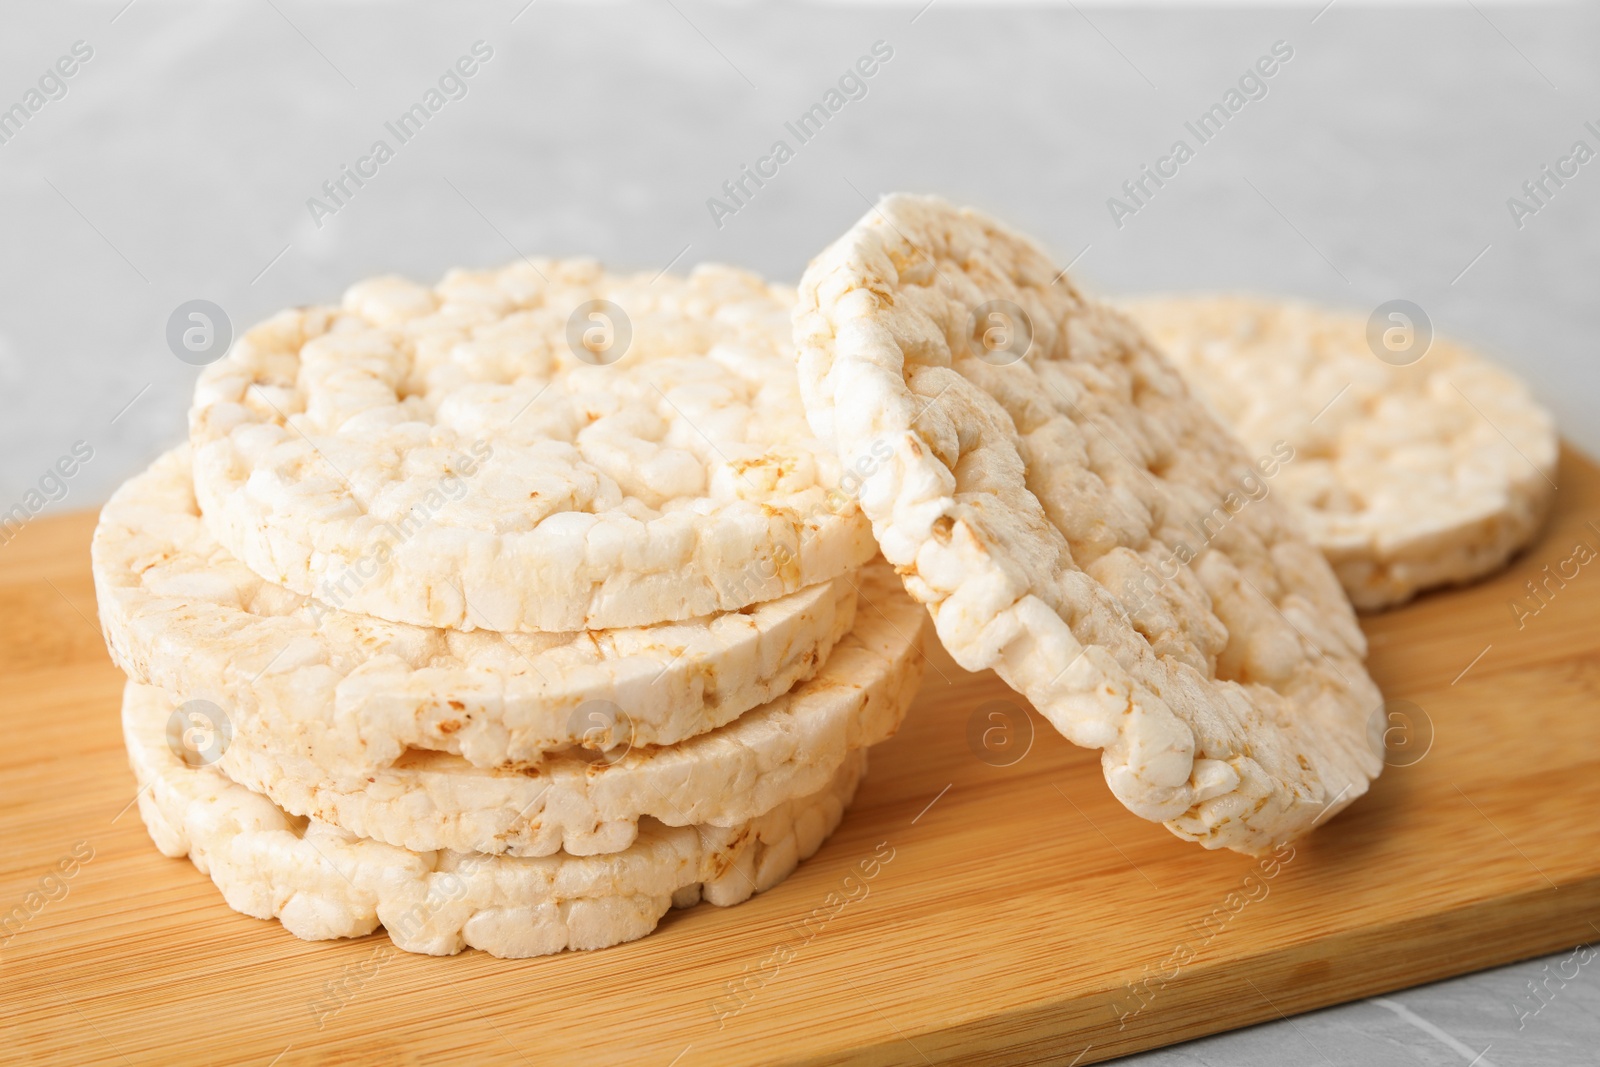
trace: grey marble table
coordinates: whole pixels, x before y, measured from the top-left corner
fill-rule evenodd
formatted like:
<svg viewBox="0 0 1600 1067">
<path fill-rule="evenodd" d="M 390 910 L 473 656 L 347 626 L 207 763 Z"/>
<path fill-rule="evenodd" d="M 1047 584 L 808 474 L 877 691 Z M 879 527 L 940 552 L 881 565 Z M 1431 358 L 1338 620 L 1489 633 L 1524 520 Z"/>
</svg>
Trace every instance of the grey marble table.
<svg viewBox="0 0 1600 1067">
<path fill-rule="evenodd" d="M 1600 18 L 1592 8 L 1464 3 L 1395 10 L 1342 2 L 1245 10 L 1071 5 L 709 6 L 678 0 L 584 6 L 542 0 L 444 4 L 263 0 L 209 4 L 145 0 L 69 5 L 9 1 L 0 13 L 0 110 L 0 152 L 0 511 L 24 501 L 30 511 L 92 506 L 179 436 L 195 371 L 168 348 L 167 321 L 183 302 L 209 299 L 240 329 L 280 307 L 332 298 L 354 279 L 384 271 L 431 279 L 453 264 L 494 264 L 522 254 L 590 254 L 638 270 L 720 259 L 793 280 L 811 254 L 887 189 L 927 190 L 983 206 L 1044 238 L 1088 288 L 1102 292 L 1218 288 L 1279 290 L 1366 310 L 1395 297 L 1418 302 L 1440 330 L 1476 343 L 1525 375 L 1577 444 L 1600 455 L 1599 304 L 1600 160 L 1584 163 L 1558 187 L 1542 177 L 1581 141 L 1600 150 Z M 1147 1064 L 1580 1064 L 1600 1061 L 1600 972 L 1585 966 L 1536 1013 L 1526 984 L 1561 966 L 1564 954 L 1137 1056 Z M 1131 203 L 1124 190 L 1274 46 L 1292 54 L 1166 184 Z M 786 129 L 877 47 L 873 76 L 844 84 L 845 104 L 803 143 Z M 724 189 L 784 139 L 793 150 L 774 175 L 733 200 Z M 441 101 L 424 126 L 401 140 L 388 127 L 434 89 Z M 81 441 L 94 455 L 64 483 L 45 472 Z M 440 82 L 463 56 L 473 73 Z"/>
</svg>

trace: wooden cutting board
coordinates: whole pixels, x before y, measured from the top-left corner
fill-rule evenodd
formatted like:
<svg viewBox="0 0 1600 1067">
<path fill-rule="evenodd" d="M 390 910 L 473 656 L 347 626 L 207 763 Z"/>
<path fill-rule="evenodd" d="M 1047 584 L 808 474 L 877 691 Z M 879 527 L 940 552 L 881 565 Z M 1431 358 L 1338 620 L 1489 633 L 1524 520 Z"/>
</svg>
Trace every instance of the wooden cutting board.
<svg viewBox="0 0 1600 1067">
<path fill-rule="evenodd" d="M 1521 620 L 1510 605 L 1544 566 L 1567 561 L 1580 541 L 1600 551 L 1600 469 L 1566 452 L 1555 518 L 1539 542 L 1502 577 L 1366 620 L 1374 675 L 1393 702 L 1393 763 L 1368 796 L 1273 862 L 1206 852 L 1126 813 L 1105 789 L 1094 754 L 1070 747 L 991 676 L 966 674 L 935 652 L 920 699 L 900 735 L 874 752 L 872 774 L 840 832 L 784 885 L 737 908 L 675 911 L 649 939 L 601 952 L 507 962 L 475 952 L 439 959 L 392 952 L 383 934 L 347 942 L 301 943 L 276 925 L 235 915 L 187 861 L 162 858 L 144 836 L 116 722 L 121 680 L 100 645 L 87 559 L 92 514 L 37 521 L 0 551 L 6 741 L 0 749 L 0 912 L 24 905 L 28 921 L 0 950 L 0 1061 L 108 1063 L 422 1063 L 865 1064 L 1090 1062 L 1539 954 L 1593 939 L 1600 910 L 1600 652 L 1600 561 L 1588 563 Z M 74 874 L 31 897 L 63 858 Z"/>
</svg>

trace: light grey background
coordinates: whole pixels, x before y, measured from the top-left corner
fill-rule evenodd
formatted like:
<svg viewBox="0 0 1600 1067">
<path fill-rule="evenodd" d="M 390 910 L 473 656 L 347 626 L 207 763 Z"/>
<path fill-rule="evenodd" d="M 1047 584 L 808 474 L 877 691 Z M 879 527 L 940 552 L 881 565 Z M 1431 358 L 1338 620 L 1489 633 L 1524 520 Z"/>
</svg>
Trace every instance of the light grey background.
<svg viewBox="0 0 1600 1067">
<path fill-rule="evenodd" d="M 32 4 L 9 0 L 0 17 L 0 108 L 9 107 L 77 40 L 95 54 L 0 152 L 0 511 L 10 507 L 79 439 L 95 451 L 56 507 L 90 507 L 180 436 L 195 371 L 172 356 L 163 337 L 169 312 L 192 297 L 216 301 L 239 330 L 283 306 L 333 299 L 351 281 L 383 271 L 432 280 L 452 265 L 491 265 L 521 254 L 595 254 L 614 266 L 648 270 L 720 259 L 790 279 L 883 190 L 931 191 L 981 206 L 1042 237 L 1092 291 L 1247 288 L 1302 295 L 1366 311 L 1393 297 L 1420 303 L 1440 330 L 1476 343 L 1526 376 L 1571 439 L 1600 454 L 1597 278 L 1600 159 L 1590 163 L 1519 229 L 1505 202 L 1580 139 L 1600 150 L 1600 63 L 1600 15 L 1590 8 L 1457 3 L 1388 10 L 1348 2 L 1251 10 L 1044 6 L 709 6 L 677 0 L 577 7 L 548 0 L 438 5 L 296 2 Z M 1600 1040 L 1600 985 L 1588 967 L 1519 1031 L 1515 1011 L 1537 961 L 1394 996 L 1411 1019 L 1380 1003 L 1349 1005 L 1136 1058 L 1145 1064 L 1461 1064 L 1539 1064 L 1593 1062 Z M 1295 52 L 1256 99 L 1120 229 L 1105 202 L 1185 131 L 1280 39 Z M 785 128 L 880 39 L 894 55 L 841 112 L 734 215 L 715 225 L 705 201 L 780 138 L 797 145 Z M 403 147 L 384 128 L 479 39 L 494 50 L 468 88 Z M 397 153 L 337 214 L 315 226 L 305 201 L 381 136 Z"/>
</svg>

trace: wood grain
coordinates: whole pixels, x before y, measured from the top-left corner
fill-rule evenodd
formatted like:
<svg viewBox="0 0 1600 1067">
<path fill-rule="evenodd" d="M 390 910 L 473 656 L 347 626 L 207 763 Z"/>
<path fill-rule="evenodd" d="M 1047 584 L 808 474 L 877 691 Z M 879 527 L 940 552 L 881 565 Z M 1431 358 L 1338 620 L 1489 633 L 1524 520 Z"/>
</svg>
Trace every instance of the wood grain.
<svg viewBox="0 0 1600 1067">
<path fill-rule="evenodd" d="M 872 774 L 840 832 L 784 885 L 735 909 L 675 912 L 645 941 L 596 953 L 507 962 L 478 953 L 439 959 L 388 952 L 386 937 L 309 944 L 227 909 L 207 879 L 151 847 L 139 821 L 116 722 L 121 680 L 100 645 L 86 558 L 92 514 L 37 521 L 0 550 L 7 744 L 0 751 L 0 910 L 40 905 L 0 951 L 0 1059 L 60 1063 L 422 1063 L 865 1064 L 1090 1062 L 1554 950 L 1593 938 L 1600 894 L 1594 815 L 1600 808 L 1600 560 L 1586 566 L 1520 628 L 1509 603 L 1544 566 L 1568 558 L 1580 538 L 1599 549 L 1600 470 L 1571 451 L 1564 455 L 1557 511 L 1543 538 L 1502 577 L 1367 620 L 1373 672 L 1388 697 L 1418 706 L 1432 727 L 1409 735 L 1413 755 L 1433 736 L 1421 761 L 1389 768 L 1367 797 L 1304 841 L 1269 873 L 1247 856 L 1208 853 L 1126 813 L 1105 790 L 1094 754 L 1073 748 L 1043 725 L 1020 761 L 993 767 L 968 742 L 970 720 L 1016 699 L 991 676 L 965 674 L 936 652 L 920 699 L 901 734 L 874 753 Z M 831 912 L 828 895 L 884 842 L 894 853 L 852 903 Z M 94 853 L 51 898 L 28 896 L 73 848 Z M 729 984 L 743 982 L 742 1007 L 728 1010 Z"/>
</svg>

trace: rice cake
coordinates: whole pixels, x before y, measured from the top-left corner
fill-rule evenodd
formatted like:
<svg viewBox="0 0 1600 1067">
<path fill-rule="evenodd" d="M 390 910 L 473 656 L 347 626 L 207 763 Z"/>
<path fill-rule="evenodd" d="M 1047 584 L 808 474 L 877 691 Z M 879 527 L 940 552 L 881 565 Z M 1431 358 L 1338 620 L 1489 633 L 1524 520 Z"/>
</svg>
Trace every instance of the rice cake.
<svg viewBox="0 0 1600 1067">
<path fill-rule="evenodd" d="M 849 572 L 875 554 L 869 528 L 848 496 L 834 493 L 838 465 L 808 432 L 797 393 L 788 320 L 794 292 L 738 270 L 704 265 L 687 276 L 608 275 L 591 261 L 529 260 L 496 271 L 451 273 L 434 289 L 392 277 L 355 284 L 339 305 L 287 310 L 248 331 L 198 379 L 190 420 L 196 494 L 207 523 L 228 552 L 268 581 L 349 611 L 428 627 L 557 632 L 628 627 L 700 617 L 780 597 Z"/>
<path fill-rule="evenodd" d="M 121 487 L 103 509 L 91 550 L 102 626 L 113 660 L 138 682 L 160 686 L 177 700 L 206 699 L 226 708 L 242 727 L 264 720 L 283 744 L 347 776 L 387 766 L 413 747 L 453 753 L 480 767 L 536 763 L 550 753 L 581 745 L 600 751 L 618 744 L 668 745 L 716 728 L 810 677 L 854 619 L 857 578 L 850 574 L 750 608 L 679 623 L 597 632 L 533 635 L 451 631 L 393 623 L 334 609 L 265 581 L 222 549 L 201 520 L 192 489 L 188 447 L 179 447 Z M 627 731 L 597 731 L 586 709 L 596 704 L 627 709 Z"/>
<path fill-rule="evenodd" d="M 1195 398 L 1153 345 L 1121 313 L 1085 299 L 1035 244 L 979 213 L 930 197 L 888 197 L 809 265 L 794 318 L 802 391 L 813 429 L 862 480 L 859 497 L 884 554 L 932 614 L 938 635 L 955 660 L 970 671 L 992 667 L 1076 744 L 1100 749 L 1107 784 L 1128 809 L 1202 845 L 1258 853 L 1306 831 L 1362 794 L 1382 768 L 1381 696 L 1364 668 L 1365 640 L 1330 566 L 1275 499 L 1252 499 L 1259 476 L 1248 452 Z"/>
<path fill-rule="evenodd" d="M 447 849 L 529 856 L 612 853 L 631 847 L 642 818 L 673 825 L 733 826 L 821 787 L 859 751 L 894 735 L 917 692 L 924 669 L 919 640 L 927 615 L 904 593 L 890 568 L 880 562 L 864 569 L 860 595 L 864 604 L 854 629 L 840 641 L 818 673 L 792 690 L 715 730 L 669 746 L 644 746 L 597 755 L 580 749 L 552 755 L 537 765 L 493 770 L 478 768 L 444 752 L 412 751 L 388 767 L 355 774 L 331 773 L 276 736 L 270 722 L 229 723 L 233 733 L 217 764 L 231 779 L 269 797 L 289 813 L 310 816 L 366 837 L 420 851 Z"/>
<path fill-rule="evenodd" d="M 138 784 L 138 807 L 155 844 L 167 856 L 188 858 L 219 887 L 231 909 L 259 918 L 277 918 L 291 935 L 310 940 L 364 936 L 382 924 L 393 942 L 404 951 L 447 956 L 470 946 L 510 959 L 609 946 L 647 935 L 671 906 L 690 906 L 702 899 L 726 907 L 778 884 L 836 828 L 866 768 L 865 750 L 853 754 L 821 789 L 735 828 L 671 827 L 651 823 L 626 852 L 597 857 L 512 858 L 444 851 L 414 852 L 362 838 L 325 824 L 286 814 L 266 798 L 232 782 L 213 766 L 189 764 L 167 742 L 171 703 L 160 690 L 128 683 L 123 710 L 125 740 Z"/>
<path fill-rule="evenodd" d="M 1276 484 L 1332 564 L 1352 602 L 1362 611 L 1393 607 L 1432 587 L 1468 582 L 1497 571 L 1537 533 L 1553 499 L 1559 443 L 1553 419 L 1515 376 L 1446 338 L 1407 336 L 1419 350 L 1381 358 L 1368 339 L 1368 318 L 1296 302 L 1237 296 L 1145 297 L 1122 306 L 1158 343 L 1194 389 L 1256 454 L 1286 442 L 1293 455 Z"/>
</svg>

